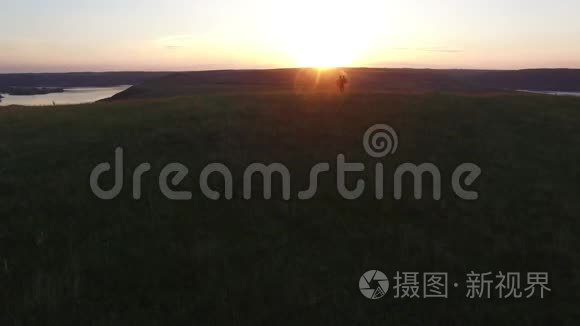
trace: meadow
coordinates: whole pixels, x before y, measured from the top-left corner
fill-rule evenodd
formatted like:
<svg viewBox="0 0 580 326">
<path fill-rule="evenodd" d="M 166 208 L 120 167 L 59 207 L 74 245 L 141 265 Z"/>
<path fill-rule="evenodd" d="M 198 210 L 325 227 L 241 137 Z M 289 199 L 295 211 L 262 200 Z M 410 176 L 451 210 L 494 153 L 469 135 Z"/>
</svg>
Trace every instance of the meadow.
<svg viewBox="0 0 580 326">
<path fill-rule="evenodd" d="M 281 325 L 310 324 L 379 325 L 394 324 L 485 325 L 542 324 L 575 325 L 580 317 L 580 228 L 578 190 L 580 183 L 580 98 L 508 93 L 484 95 L 429 93 L 415 94 L 354 91 L 343 96 L 330 92 L 299 93 L 281 91 L 190 95 L 153 99 L 130 99 L 84 105 L 37 108 L 10 107 L 0 111 L 0 325 L 192 325 Z M 473 187 L 480 193 L 477 201 L 460 200 L 445 186 L 440 201 L 428 196 L 416 201 L 409 190 L 400 201 L 388 194 L 378 201 L 371 192 L 352 202 L 339 197 L 334 176 L 320 177 L 318 195 L 309 200 L 283 200 L 279 187 L 274 187 L 273 198 L 244 200 L 241 177 L 245 168 L 253 162 L 282 163 L 292 170 L 292 194 L 308 187 L 310 167 L 319 162 L 334 163 L 339 152 L 370 167 L 380 161 L 389 172 L 403 162 L 431 162 L 439 166 L 446 181 L 459 163 L 476 162 L 483 172 Z M 445 271 L 460 288 L 449 288 L 450 300 L 393 299 L 391 295 L 375 302 L 362 297 L 358 287 L 359 276 L 373 268 L 391 275 L 397 271 Z M 465 275 L 471 271 L 549 272 L 552 290 L 545 299 L 466 299 Z M 194 190 L 189 201 L 170 201 L 160 193 L 157 177 L 161 168 L 171 162 L 185 163 L 192 173 L 177 188 L 198 189 L 198 174 L 209 162 L 224 162 L 234 173 L 234 199 L 212 201 Z M 125 148 L 125 185 L 131 185 L 132 172 L 139 163 L 151 162 L 152 173 L 143 177 L 143 198 L 135 201 L 128 186 L 112 201 L 96 199 L 89 186 L 89 173 L 100 162 L 112 162 L 117 145 Z M 395 154 L 379 161 L 366 154 L 361 142 L 366 129 L 378 123 L 387 123 L 399 132 L 399 148 Z M 423 183 L 424 193 L 431 194 L 431 184 Z M 261 183 L 255 182 L 254 192 L 261 195 Z M 216 190 L 224 183 L 211 179 Z M 346 181 L 355 183 L 356 174 Z M 371 168 L 363 176 L 372 177 Z"/>
</svg>

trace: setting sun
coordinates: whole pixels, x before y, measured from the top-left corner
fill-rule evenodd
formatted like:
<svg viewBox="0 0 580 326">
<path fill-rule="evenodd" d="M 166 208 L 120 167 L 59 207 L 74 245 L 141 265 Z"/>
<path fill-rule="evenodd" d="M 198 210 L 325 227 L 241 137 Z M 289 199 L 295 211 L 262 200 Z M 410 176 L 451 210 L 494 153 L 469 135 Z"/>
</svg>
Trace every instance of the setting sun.
<svg viewBox="0 0 580 326">
<path fill-rule="evenodd" d="M 290 50 L 290 54 L 296 61 L 296 66 L 309 67 L 316 67 L 323 68 L 347 66 L 352 65 L 356 55 L 355 50 L 350 47 L 349 43 L 345 42 L 338 37 L 323 38 L 316 35 L 319 33 L 314 33 L 306 37 L 297 37 L 292 45 L 294 48 Z"/>
<path fill-rule="evenodd" d="M 284 19 L 275 22 L 283 49 L 294 62 L 295 66 L 324 68 L 333 67 L 339 67 L 355 65 L 360 57 L 364 55 L 365 50 L 370 46 L 376 31 L 373 25 L 377 21 L 372 18 L 372 13 L 366 12 L 367 7 L 362 3 L 355 4 L 343 2 L 318 1 L 314 2 L 301 2 L 289 4 L 285 11 Z"/>
</svg>

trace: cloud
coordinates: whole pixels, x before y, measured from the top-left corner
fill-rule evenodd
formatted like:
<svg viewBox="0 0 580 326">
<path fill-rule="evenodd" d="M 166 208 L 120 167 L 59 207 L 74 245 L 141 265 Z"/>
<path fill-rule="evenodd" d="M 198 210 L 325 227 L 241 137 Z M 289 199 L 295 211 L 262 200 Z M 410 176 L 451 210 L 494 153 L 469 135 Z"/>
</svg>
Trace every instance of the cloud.
<svg viewBox="0 0 580 326">
<path fill-rule="evenodd" d="M 463 51 L 464 50 L 450 48 L 440 47 L 421 47 L 415 48 L 403 47 L 399 47 L 397 48 L 393 48 L 394 50 L 411 51 L 429 52 L 446 53 L 462 53 Z"/>
<path fill-rule="evenodd" d="M 168 36 L 160 38 L 154 41 L 157 45 L 163 48 L 170 49 L 178 49 L 190 47 L 194 44 L 196 40 L 190 35 L 171 35 L 173 36 Z"/>
</svg>

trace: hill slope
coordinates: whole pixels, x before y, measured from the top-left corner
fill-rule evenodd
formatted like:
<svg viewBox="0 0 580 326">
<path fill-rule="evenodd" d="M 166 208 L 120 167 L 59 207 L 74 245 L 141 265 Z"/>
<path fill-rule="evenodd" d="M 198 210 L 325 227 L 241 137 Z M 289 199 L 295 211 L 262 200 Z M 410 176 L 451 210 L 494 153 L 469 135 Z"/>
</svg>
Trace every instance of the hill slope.
<svg viewBox="0 0 580 326">
<path fill-rule="evenodd" d="M 335 81 L 339 72 L 344 72 L 349 78 L 349 90 L 364 92 L 423 92 L 440 91 L 463 92 L 490 92 L 520 90 L 541 90 L 580 91 L 580 70 L 557 69 L 508 71 L 406 69 L 349 68 L 341 70 L 285 69 L 263 70 L 233 70 L 188 72 L 176 73 L 146 81 L 115 96 L 111 99 L 166 97 L 213 92 L 235 92 L 260 91 L 264 92 L 279 91 L 327 91 L 335 89 Z"/>
<path fill-rule="evenodd" d="M 365 94 L 297 96 L 290 94 L 199 95 L 169 99 L 135 100 L 63 107 L 0 110 L 0 249 L 0 325 L 73 325 L 191 325 L 192 320 L 201 325 L 491 325 L 538 324 L 574 325 L 578 319 L 580 252 L 580 203 L 578 199 L 580 149 L 580 99 L 531 95 L 488 96 Z M 386 184 L 390 184 L 394 167 L 402 162 L 431 162 L 441 169 L 444 180 L 443 201 L 429 200 L 432 189 L 427 181 L 422 186 L 426 199 L 414 201 L 411 188 L 405 188 L 404 200 L 394 201 L 391 188 L 386 186 L 384 200 L 375 200 L 371 178 L 377 161 L 366 154 L 361 143 L 364 132 L 375 123 L 389 123 L 401 136 L 397 153 L 384 159 Z M 365 299 L 358 289 L 360 274 L 377 267 L 391 278 L 395 272 L 449 272 L 449 283 L 459 282 L 460 288 L 449 287 L 449 299 L 393 299 L 394 288 L 378 303 Z M 550 272 L 550 292 L 547 299 L 466 299 L 466 272 L 488 272 Z M 349 185 L 354 185 L 358 177 L 368 181 L 365 196 L 349 202 L 338 195 L 335 172 L 321 174 L 317 196 L 311 200 L 298 200 L 294 194 L 308 187 L 310 169 L 317 162 L 336 162 L 337 153 L 344 153 L 350 162 L 364 162 L 367 172 L 350 174 Z M 253 200 L 242 200 L 243 170 L 254 162 L 282 162 L 291 170 L 292 200 L 282 201 L 278 182 L 274 182 L 273 200 L 259 199 L 264 185 L 255 179 Z M 116 200 L 98 200 L 89 189 L 89 172 L 100 162 L 112 162 L 116 146 L 125 148 L 125 186 Z M 199 172 L 210 162 L 223 162 L 234 174 L 234 199 L 213 201 L 203 196 L 199 189 Z M 475 162 L 484 172 L 473 187 L 481 193 L 478 201 L 461 201 L 450 192 L 450 172 L 461 162 Z M 191 172 L 175 189 L 192 191 L 192 200 L 182 202 L 170 201 L 159 190 L 159 171 L 170 162 L 183 162 Z M 152 170 L 143 176 L 143 199 L 133 200 L 132 178 L 134 169 L 142 162 L 151 162 Z M 223 191 L 223 179 L 210 179 L 212 188 Z M 111 173 L 102 182 L 113 181 Z"/>
</svg>

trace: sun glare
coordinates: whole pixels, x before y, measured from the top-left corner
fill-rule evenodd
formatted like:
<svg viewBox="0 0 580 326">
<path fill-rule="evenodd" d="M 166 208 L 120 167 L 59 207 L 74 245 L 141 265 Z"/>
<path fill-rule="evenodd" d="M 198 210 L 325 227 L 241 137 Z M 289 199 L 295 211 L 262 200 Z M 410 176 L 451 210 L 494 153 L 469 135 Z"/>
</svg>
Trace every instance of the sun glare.
<svg viewBox="0 0 580 326">
<path fill-rule="evenodd" d="M 310 35 L 304 33 L 302 37 L 295 41 L 292 55 L 295 59 L 298 66 L 307 67 L 315 67 L 322 68 L 339 67 L 352 65 L 356 55 L 351 42 L 343 40 L 329 33 L 321 33 L 322 35 L 318 36 L 314 33 Z"/>
<path fill-rule="evenodd" d="M 369 46 L 373 32 L 371 13 L 362 11 L 365 7 L 361 3 L 326 1 L 321 1 L 302 3 L 293 3 L 284 16 L 286 18 L 276 23 L 284 50 L 294 61 L 295 65 L 302 67 L 313 67 L 320 68 L 341 67 L 355 65 L 360 57 Z"/>
</svg>

